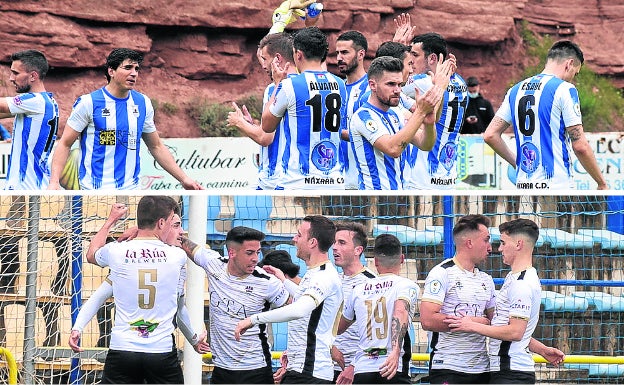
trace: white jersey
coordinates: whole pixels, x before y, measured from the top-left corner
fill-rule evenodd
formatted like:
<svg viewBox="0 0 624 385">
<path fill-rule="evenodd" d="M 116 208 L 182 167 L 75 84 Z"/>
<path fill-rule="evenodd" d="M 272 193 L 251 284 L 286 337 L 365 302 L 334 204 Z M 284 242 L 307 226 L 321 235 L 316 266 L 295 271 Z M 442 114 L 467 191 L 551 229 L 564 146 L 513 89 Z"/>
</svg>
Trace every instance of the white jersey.
<svg viewBox="0 0 624 385">
<path fill-rule="evenodd" d="M 172 352 L 175 346 L 172 334 L 174 330 L 173 322 L 177 309 L 178 292 L 182 278 L 181 273 L 187 259 L 184 251 L 177 247 L 168 245 L 155 238 L 135 238 L 134 240 L 122 242 L 111 242 L 96 251 L 95 256 L 98 266 L 109 266 L 116 307 L 114 324 L 111 334 L 110 348 L 116 350 L 149 353 L 165 353 Z"/>
<path fill-rule="evenodd" d="M 405 300 L 410 307 L 408 322 L 411 322 L 416 306 L 419 294 L 419 288 L 416 283 L 406 278 L 393 274 L 384 274 L 360 284 L 354 288 L 351 296 L 345 304 L 344 317 L 349 320 L 354 321 L 359 337 L 359 344 L 354 360 L 355 374 L 364 373 L 378 372 L 380 366 L 384 363 L 391 348 L 391 322 L 396 300 Z M 411 357 L 411 348 L 412 342 L 407 332 L 403 341 L 398 369 L 398 373 L 407 370 Z"/>
<path fill-rule="evenodd" d="M 353 362 L 356 353 L 358 349 L 359 341 L 359 335 L 355 325 L 352 325 L 341 334 L 336 337 L 334 344 L 340 351 L 343 354 L 345 367 L 349 365 Z M 361 283 L 365 282 L 376 277 L 375 273 L 367 268 L 363 268 L 361 271 L 351 276 L 342 275 L 342 285 L 343 295 L 345 302 L 351 297 L 354 287 Z M 338 371 L 342 371 L 342 368 L 338 364 L 334 365 L 334 370 Z"/>
<path fill-rule="evenodd" d="M 5 190 L 39 190 L 46 189 L 49 183 L 50 171 L 48 160 L 51 150 L 55 142 L 57 132 L 59 115 L 59 108 L 52 94 L 47 92 L 27 93 L 5 98 L 10 112 L 14 117 L 11 150 L 5 186 Z"/>
<path fill-rule="evenodd" d="M 281 281 L 257 266 L 253 273 L 244 277 L 237 277 L 229 274 L 227 268 L 228 259 L 213 250 L 205 248 L 199 248 L 195 251 L 194 258 L 195 263 L 204 269 L 208 277 L 209 285 L 208 289 L 209 297 L 210 320 L 209 324 L 210 336 L 210 343 L 214 356 L 213 360 L 216 367 L 232 370 L 250 370 L 271 366 L 271 351 L 267 340 L 266 325 L 254 325 L 241 336 L 241 341 L 234 341 L 234 330 L 238 322 L 252 315 L 268 310 L 272 307 L 280 307 L 287 302 L 289 295 Z"/>
<path fill-rule="evenodd" d="M 359 185 L 358 180 L 359 171 L 358 173 L 357 162 L 350 141 L 342 140 L 340 148 L 340 154 L 345 182 L 345 189 L 357 190 Z M 355 112 L 367 99 L 366 94 L 370 92 L 367 73 L 364 76 L 355 82 L 350 84 L 346 84 L 347 94 L 348 94 L 347 107 L 347 121 L 348 123 Z"/>
<path fill-rule="evenodd" d="M 295 301 L 302 296 L 306 295 L 312 297 L 317 305 L 309 316 L 294 320 L 288 322 L 288 363 L 287 370 L 293 370 L 302 374 L 331 381 L 334 375 L 333 366 L 330 351 L 335 339 L 336 326 L 342 312 L 343 298 L 341 280 L 333 264 L 328 261 L 318 266 L 308 268 L 299 285 L 299 291 L 294 297 Z"/>
<path fill-rule="evenodd" d="M 123 189 L 134 189 L 138 188 L 140 168 L 140 144 L 142 134 L 156 132 L 154 121 L 154 110 L 150 100 L 147 96 L 131 89 L 127 98 L 119 99 L 113 96 L 104 87 L 89 94 L 80 96 L 75 103 L 67 123 L 72 129 L 80 133 L 80 156 L 79 179 L 81 189 L 89 190 L 98 189 L 118 190 Z"/>
<path fill-rule="evenodd" d="M 541 190 L 546 189 L 570 189 L 575 187 L 573 181 L 573 164 L 570 153 L 571 144 L 565 128 L 582 124 L 581 112 L 578 92 L 575 86 L 552 75 L 539 74 L 518 83 L 508 91 L 503 102 L 496 115 L 513 126 L 516 146 L 516 186 L 521 189 Z"/>
<path fill-rule="evenodd" d="M 528 348 L 532 335 L 538 323 L 541 298 L 541 284 L 535 268 L 531 267 L 526 270 L 516 273 L 509 272 L 496 299 L 495 315 L 490 324 L 494 326 L 508 325 L 511 318 L 519 318 L 528 322 L 524 335 L 520 341 L 503 341 L 489 338 L 489 347 L 491 371 L 507 370 L 533 372 L 535 371 L 535 364 L 531 353 Z"/>
<path fill-rule="evenodd" d="M 349 123 L 350 140 L 355 156 L 359 173 L 359 190 L 403 190 L 403 180 L 402 171 L 405 160 L 403 155 L 396 158 L 387 155 L 374 147 L 374 142 L 384 135 L 395 135 L 403 126 L 403 117 L 398 107 L 391 107 L 388 111 L 384 111 L 374 106 L 367 101 L 354 114 Z"/>
<path fill-rule="evenodd" d="M 491 276 L 475 268 L 474 271 L 466 271 L 457 264 L 454 259 L 443 261 L 432 269 L 426 278 L 422 301 L 431 302 L 442 305 L 441 313 L 447 315 L 456 315 L 485 316 L 486 310 L 494 308 L 496 297 L 494 284 Z M 469 373 L 483 373 L 489 371 L 489 360 L 486 350 L 486 338 L 476 333 L 456 332 L 433 332 L 431 338 L 431 369 L 446 369 Z"/>
<path fill-rule="evenodd" d="M 269 110 L 274 116 L 288 119 L 288 126 L 284 130 L 286 151 L 289 157 L 284 160 L 288 166 L 277 188 L 282 189 L 344 189 L 344 181 L 339 160 L 340 130 L 346 127 L 346 87 L 342 79 L 326 71 L 305 71 L 301 74 L 281 80 L 273 105 L 269 105 Z"/>
<path fill-rule="evenodd" d="M 406 182 L 406 189 L 454 189 L 458 173 L 457 168 L 457 160 L 459 148 L 459 137 L 461 128 L 463 124 L 465 111 L 468 101 L 467 86 L 462 77 L 454 73 L 445 92 L 440 117 L 436 123 L 437 139 L 431 151 L 424 151 L 412 146 L 407 158 L 408 164 L 411 170 L 411 177 Z"/>
</svg>

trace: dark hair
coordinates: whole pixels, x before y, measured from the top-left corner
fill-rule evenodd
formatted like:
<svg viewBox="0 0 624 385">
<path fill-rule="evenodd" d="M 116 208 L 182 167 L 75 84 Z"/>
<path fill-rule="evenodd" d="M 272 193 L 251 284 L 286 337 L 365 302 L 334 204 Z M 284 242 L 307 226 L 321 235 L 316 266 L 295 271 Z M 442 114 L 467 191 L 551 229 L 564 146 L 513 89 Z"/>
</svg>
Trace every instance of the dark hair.
<svg viewBox="0 0 624 385">
<path fill-rule="evenodd" d="M 312 215 L 304 217 L 303 221 L 310 223 L 309 238 L 313 238 L 317 239 L 319 250 L 326 253 L 335 241 L 336 226 L 331 220 L 321 215 Z"/>
<path fill-rule="evenodd" d="M 294 63 L 293 52 L 293 41 L 292 36 L 284 32 L 269 34 L 262 38 L 257 48 L 263 49 L 266 45 L 269 55 L 273 56 L 278 53 L 286 59 L 289 63 Z"/>
<path fill-rule="evenodd" d="M 447 49 L 447 45 L 445 40 L 440 34 L 432 32 L 416 35 L 411 42 L 413 44 L 422 43 L 422 49 L 425 55 L 428 56 L 432 53 L 439 57 L 439 54 L 443 54 L 445 60 L 448 56 Z"/>
<path fill-rule="evenodd" d="M 338 36 L 337 41 L 352 41 L 354 47 L 356 51 L 363 49 L 365 52 L 368 48 L 368 43 L 366 38 L 363 34 L 358 31 L 353 30 L 345 32 Z"/>
<path fill-rule="evenodd" d="M 318 27 L 309 27 L 299 30 L 293 37 L 293 48 L 302 52 L 306 59 L 317 59 L 321 61 L 325 61 L 328 51 L 329 46 L 327 37 Z"/>
<path fill-rule="evenodd" d="M 539 236 L 539 228 L 537 224 L 531 220 L 521 218 L 502 223 L 499 225 L 499 229 L 500 233 L 504 233 L 509 235 L 513 235 L 520 234 L 525 235 L 530 238 L 533 242 L 535 244 Z"/>
<path fill-rule="evenodd" d="M 384 267 L 392 266 L 401 262 L 402 249 L 401 244 L 398 238 L 391 234 L 380 234 L 375 238 L 374 251 L 375 258 L 379 260 Z"/>
<path fill-rule="evenodd" d="M 265 238 L 265 234 L 258 230 L 251 228 L 243 226 L 237 226 L 229 230 L 226 236 L 225 242 L 228 247 L 233 243 L 241 244 L 249 240 L 257 241 L 261 241 Z"/>
<path fill-rule="evenodd" d="M 562 40 L 553 44 L 553 45 L 549 50 L 547 56 L 547 60 L 553 60 L 558 61 L 572 58 L 578 61 L 582 64 L 584 63 L 584 56 L 582 51 L 578 45 L 569 40 Z"/>
<path fill-rule="evenodd" d="M 260 267 L 267 265 L 279 268 L 283 272 L 289 277 L 292 278 L 296 277 L 299 274 L 300 268 L 297 264 L 293 263 L 291 257 L 287 251 L 283 250 L 272 250 L 265 255 L 261 261 L 259 261 L 257 265 Z"/>
<path fill-rule="evenodd" d="M 482 225 L 486 227 L 490 227 L 490 219 L 480 214 L 475 214 L 471 215 L 467 215 L 460 218 L 455 225 L 453 229 L 453 239 L 460 234 L 469 231 L 476 231 L 479 229 L 479 225 Z"/>
<path fill-rule="evenodd" d="M 111 51 L 106 60 L 105 69 L 105 74 L 108 82 L 110 82 L 110 76 L 108 73 L 108 69 L 111 68 L 115 70 L 122 64 L 124 60 L 129 59 L 138 63 L 141 64 L 143 60 L 143 55 L 140 53 L 134 50 L 126 48 L 116 48 Z"/>
<path fill-rule="evenodd" d="M 37 50 L 29 49 L 31 50 L 25 50 L 13 53 L 11 56 L 11 61 L 21 61 L 27 71 L 33 71 L 37 72 L 40 80 L 44 79 L 49 69 L 49 65 L 47 60 L 44 54 Z"/>
<path fill-rule="evenodd" d="M 353 242 L 355 246 L 362 246 L 366 249 L 368 239 L 367 234 L 366 228 L 361 223 L 350 221 L 346 221 L 342 222 L 336 222 L 336 232 L 341 231 L 346 231 L 353 232 Z"/>
<path fill-rule="evenodd" d="M 404 44 L 392 41 L 386 41 L 379 46 L 376 52 L 375 57 L 376 58 L 384 56 L 388 56 L 396 58 L 401 60 L 401 61 L 405 59 L 406 55 L 408 55 L 410 51 L 410 47 Z"/>
<path fill-rule="evenodd" d="M 139 229 L 153 229 L 160 218 L 166 219 L 170 216 L 172 212 L 179 215 L 180 211 L 178 203 L 172 198 L 168 196 L 143 196 L 139 201 L 137 207 L 137 225 Z"/>
<path fill-rule="evenodd" d="M 468 87 L 473 87 L 479 85 L 479 83 L 478 78 L 474 76 L 471 76 L 467 78 L 466 83 Z"/>
<path fill-rule="evenodd" d="M 377 79 L 381 77 L 384 72 L 402 73 L 404 66 L 402 61 L 394 57 L 386 56 L 382 56 L 374 59 L 371 63 L 368 70 L 368 79 Z"/>
</svg>

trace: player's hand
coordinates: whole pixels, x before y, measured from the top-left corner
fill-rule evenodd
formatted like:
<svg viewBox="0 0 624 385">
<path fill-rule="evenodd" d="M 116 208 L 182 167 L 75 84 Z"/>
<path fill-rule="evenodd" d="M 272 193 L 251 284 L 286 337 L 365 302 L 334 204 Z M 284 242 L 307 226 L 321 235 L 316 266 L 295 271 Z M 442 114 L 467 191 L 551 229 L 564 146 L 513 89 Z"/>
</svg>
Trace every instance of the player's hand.
<svg viewBox="0 0 624 385">
<path fill-rule="evenodd" d="M 211 349 L 209 345 L 206 340 L 207 335 L 207 331 L 203 330 L 205 331 L 199 336 L 199 341 L 194 345 L 193 346 L 194 349 L 197 353 L 202 354 L 207 353 L 211 351 Z"/>
<path fill-rule="evenodd" d="M 343 353 L 335 346 L 332 346 L 330 352 L 332 360 L 337 364 L 344 370 L 345 368 L 345 362 Z"/>
<path fill-rule="evenodd" d="M 285 274 L 278 268 L 273 266 L 267 265 L 265 265 L 261 268 L 263 269 L 268 273 L 273 275 L 277 278 L 282 282 L 284 282 L 286 278 Z"/>
<path fill-rule="evenodd" d="M 562 363 L 564 362 L 565 357 L 565 353 L 558 349 L 553 347 L 546 347 L 543 352 L 539 354 L 544 358 L 551 364 L 556 367 L 557 367 Z"/>
<path fill-rule="evenodd" d="M 442 88 L 442 89 L 446 89 L 450 81 L 450 77 L 455 73 L 457 66 L 456 58 L 454 54 L 449 54 L 445 61 L 444 56 L 440 53 L 438 60 L 436 68 L 436 73 L 432 75 L 432 80 L 434 84 Z"/>
<path fill-rule="evenodd" d="M 50 181 L 47 187 L 48 190 L 59 190 L 61 189 L 59 181 L 54 181 L 56 182 Z"/>
<path fill-rule="evenodd" d="M 354 373 L 354 366 L 352 365 L 347 365 L 337 378 L 336 380 L 336 384 L 351 384 L 353 383 Z"/>
<path fill-rule="evenodd" d="M 111 208 L 111 211 L 109 215 L 109 219 L 114 222 L 115 222 L 127 216 L 128 210 L 129 210 L 127 206 L 125 204 L 121 203 L 114 203 Z"/>
<path fill-rule="evenodd" d="M 77 330 L 72 330 L 70 336 L 68 343 L 71 349 L 75 352 L 82 352 L 83 350 L 79 345 L 80 338 L 81 334 L 81 332 Z"/>
<path fill-rule="evenodd" d="M 389 380 L 394 377 L 398 369 L 399 359 L 398 350 L 396 353 L 393 349 L 388 355 L 384 363 L 380 366 L 379 371 L 381 376 Z"/>
<path fill-rule="evenodd" d="M 234 335 L 236 341 L 240 341 L 240 339 L 241 335 L 245 333 L 247 330 L 253 326 L 250 318 L 248 317 L 244 319 L 240 321 L 239 321 L 235 328 Z"/>
<path fill-rule="evenodd" d="M 283 67 L 279 65 L 279 61 L 277 57 L 276 57 L 272 60 L 271 64 L 271 68 L 272 78 L 275 84 L 278 85 L 281 81 L 287 77 L 289 66 L 290 68 L 290 63 L 286 62 Z"/>
<path fill-rule="evenodd" d="M 411 25 L 411 16 L 407 13 L 401 13 L 398 17 L 394 19 L 395 29 L 395 33 L 393 37 L 392 41 L 401 43 L 409 46 L 416 32 L 416 27 Z"/>
<path fill-rule="evenodd" d="M 181 182 L 182 185 L 184 189 L 189 190 L 204 190 L 205 188 L 198 182 L 188 177 L 185 177 Z"/>
<path fill-rule="evenodd" d="M 131 240 L 137 237 L 138 233 L 138 226 L 134 226 L 127 229 L 118 237 L 117 241 L 120 242 L 122 241 Z"/>
</svg>

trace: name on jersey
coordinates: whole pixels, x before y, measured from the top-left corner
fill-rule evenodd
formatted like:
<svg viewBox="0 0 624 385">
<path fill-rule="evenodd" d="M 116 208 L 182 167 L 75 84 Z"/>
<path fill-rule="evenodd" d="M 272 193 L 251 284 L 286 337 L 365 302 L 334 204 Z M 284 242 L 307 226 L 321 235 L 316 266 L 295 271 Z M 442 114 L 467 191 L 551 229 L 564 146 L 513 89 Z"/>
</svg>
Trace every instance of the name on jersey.
<svg viewBox="0 0 624 385">
<path fill-rule="evenodd" d="M 337 178 L 327 177 L 329 178 L 313 177 L 315 176 L 311 177 L 308 177 L 304 178 L 304 183 L 306 184 L 321 185 L 327 185 L 340 184 L 344 183 L 344 178 L 341 177 Z"/>
<path fill-rule="evenodd" d="M 337 82 L 324 82 L 322 83 L 310 81 L 309 84 L 309 90 L 326 91 L 335 91 L 339 90 L 339 86 Z"/>
<path fill-rule="evenodd" d="M 126 258 L 125 263 L 152 263 L 167 262 L 167 256 L 165 251 L 161 249 L 152 249 L 154 250 L 146 249 L 140 249 L 139 251 L 135 250 L 127 250 L 125 258 Z"/>
<path fill-rule="evenodd" d="M 523 83 L 521 89 L 521 90 L 528 91 L 534 91 L 541 90 L 542 84 L 543 83 L 537 83 L 530 82 L 526 83 Z"/>
<path fill-rule="evenodd" d="M 455 184 L 455 179 L 453 178 L 431 178 L 430 183 L 433 185 L 446 186 Z"/>
<path fill-rule="evenodd" d="M 450 93 L 462 93 L 467 92 L 467 85 L 461 85 L 449 84 L 447 87 L 446 91 Z"/>
</svg>

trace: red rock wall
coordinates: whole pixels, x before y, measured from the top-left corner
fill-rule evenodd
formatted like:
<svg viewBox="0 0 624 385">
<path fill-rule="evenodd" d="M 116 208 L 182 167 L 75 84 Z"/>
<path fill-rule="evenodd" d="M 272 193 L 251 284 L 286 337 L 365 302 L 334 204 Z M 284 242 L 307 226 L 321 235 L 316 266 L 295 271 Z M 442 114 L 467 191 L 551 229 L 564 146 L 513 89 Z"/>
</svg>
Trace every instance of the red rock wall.
<svg viewBox="0 0 624 385">
<path fill-rule="evenodd" d="M 137 88 L 157 101 L 171 103 L 179 107 L 179 111 L 171 117 L 157 112 L 157 123 L 162 134 L 171 137 L 196 136 L 200 133 L 184 112 L 193 98 L 202 97 L 224 102 L 251 94 L 260 95 L 268 79 L 255 60 L 255 47 L 270 26 L 272 10 L 278 6 L 280 0 L 268 0 L 219 2 L 214 0 L 127 1 L 105 0 L 96 3 L 88 0 L 23 1 L 5 0 L 0 3 L 0 65 L 0 95 L 11 95 L 15 92 L 9 81 L 10 54 L 18 50 L 33 48 L 44 51 L 53 67 L 46 81 L 47 90 L 56 93 L 62 112 L 62 124 L 66 120 L 75 97 L 106 84 L 101 66 L 112 47 L 128 47 L 147 53 Z M 318 24 L 329 36 L 331 53 L 336 36 L 344 30 L 356 29 L 364 33 L 369 41 L 369 57 L 380 43 L 390 39 L 394 31 L 393 18 L 401 12 L 409 12 L 419 32 L 436 31 L 445 36 L 460 65 L 459 71 L 464 77 L 476 75 L 483 81 L 482 89 L 495 106 L 499 104 L 514 75 L 520 72 L 526 60 L 518 31 L 522 21 L 527 21 L 532 30 L 577 41 L 584 50 L 587 65 L 598 73 L 611 76 L 619 87 L 624 87 L 624 43 L 621 30 L 624 17 L 624 6 L 617 0 L 570 0 L 565 2 L 550 0 L 491 1 L 487 0 L 374 0 L 363 2 L 340 0 L 322 0 L 325 9 Z M 329 59 L 330 71 L 336 57 L 332 55 Z"/>
</svg>

